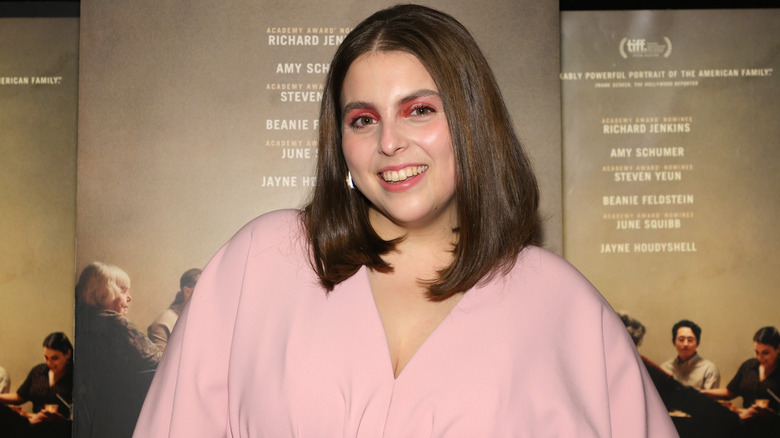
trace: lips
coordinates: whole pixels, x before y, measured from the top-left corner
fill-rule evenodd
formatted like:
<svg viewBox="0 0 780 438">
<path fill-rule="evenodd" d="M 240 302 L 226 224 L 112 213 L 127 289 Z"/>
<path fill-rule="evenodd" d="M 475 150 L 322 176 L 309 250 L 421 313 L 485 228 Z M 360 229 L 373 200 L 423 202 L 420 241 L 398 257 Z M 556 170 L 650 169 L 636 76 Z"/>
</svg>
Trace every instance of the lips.
<svg viewBox="0 0 780 438">
<path fill-rule="evenodd" d="M 382 179 L 386 182 L 394 184 L 400 183 L 412 178 L 423 173 L 428 170 L 429 166 L 425 165 L 419 166 L 411 166 L 396 170 L 390 170 L 384 171 L 379 174 Z"/>
</svg>

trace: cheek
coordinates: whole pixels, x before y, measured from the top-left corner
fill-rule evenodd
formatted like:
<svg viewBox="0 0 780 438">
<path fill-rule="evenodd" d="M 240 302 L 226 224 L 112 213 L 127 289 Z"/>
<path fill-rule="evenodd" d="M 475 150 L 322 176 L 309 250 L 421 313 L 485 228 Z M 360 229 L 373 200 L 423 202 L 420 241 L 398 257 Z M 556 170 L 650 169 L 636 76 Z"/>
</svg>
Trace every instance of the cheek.
<svg viewBox="0 0 780 438">
<path fill-rule="evenodd" d="M 342 152 L 349 168 L 354 174 L 368 167 L 371 161 L 371 157 L 373 150 L 363 139 L 357 138 L 345 138 L 342 142 Z"/>
<path fill-rule="evenodd" d="M 442 165 L 445 165 L 451 168 L 454 176 L 455 160 L 453 146 L 449 132 L 446 125 L 428 137 L 428 153 Z"/>
<path fill-rule="evenodd" d="M 120 296 L 111 301 L 110 305 L 108 306 L 109 310 L 114 310 L 112 311 L 120 312 L 121 310 L 121 304 L 122 300 Z"/>
<path fill-rule="evenodd" d="M 442 122 L 434 124 L 420 132 L 420 141 L 428 145 L 432 152 L 438 155 L 452 155 L 452 141 L 447 122 L 442 120 Z"/>
</svg>

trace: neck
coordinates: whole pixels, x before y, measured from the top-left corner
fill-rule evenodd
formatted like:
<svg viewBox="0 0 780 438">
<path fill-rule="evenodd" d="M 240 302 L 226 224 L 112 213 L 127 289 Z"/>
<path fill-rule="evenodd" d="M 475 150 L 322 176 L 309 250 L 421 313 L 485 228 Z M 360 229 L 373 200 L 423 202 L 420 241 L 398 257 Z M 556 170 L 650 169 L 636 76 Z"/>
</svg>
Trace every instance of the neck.
<svg viewBox="0 0 780 438">
<path fill-rule="evenodd" d="M 693 353 L 692 355 L 684 359 L 678 356 L 678 358 L 680 361 L 681 362 L 685 362 L 689 360 L 690 360 L 696 356 L 696 353 Z"/>
<path fill-rule="evenodd" d="M 63 368 L 57 372 L 55 372 L 51 370 L 49 370 L 50 381 L 50 385 L 52 385 L 58 381 L 60 380 L 60 378 L 64 376 L 66 369 Z"/>
<path fill-rule="evenodd" d="M 458 233 L 453 231 L 455 221 L 449 220 L 442 220 L 423 226 L 411 227 L 402 225 L 392 221 L 372 208 L 369 212 L 369 218 L 374 229 L 381 238 L 387 240 L 402 238 L 394 250 L 382 257 L 393 267 L 396 274 L 404 273 L 420 280 L 429 280 L 438 276 L 437 271 L 449 266 L 453 260 L 453 249 L 457 241 Z"/>
<path fill-rule="evenodd" d="M 369 208 L 369 221 L 376 232 L 383 240 L 390 240 L 399 238 L 403 238 L 404 242 L 411 241 L 418 241 L 427 242 L 427 244 L 438 244 L 444 247 L 450 248 L 457 240 L 457 233 L 453 231 L 457 226 L 457 221 L 453 214 L 442 215 L 431 221 L 418 223 L 400 223 L 386 216 L 373 208 Z"/>
</svg>

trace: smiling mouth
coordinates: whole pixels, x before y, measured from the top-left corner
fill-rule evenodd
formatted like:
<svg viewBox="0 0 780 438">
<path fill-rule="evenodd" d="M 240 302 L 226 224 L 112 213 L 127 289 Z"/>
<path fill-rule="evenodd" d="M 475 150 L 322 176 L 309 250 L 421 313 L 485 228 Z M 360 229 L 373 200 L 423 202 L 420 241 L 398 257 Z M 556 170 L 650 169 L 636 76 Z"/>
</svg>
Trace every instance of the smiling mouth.
<svg viewBox="0 0 780 438">
<path fill-rule="evenodd" d="M 414 166 L 406 168 L 396 171 L 386 171 L 379 174 L 383 180 L 389 183 L 394 183 L 394 184 L 403 182 L 427 171 L 429 167 L 426 164 L 421 166 Z"/>
</svg>

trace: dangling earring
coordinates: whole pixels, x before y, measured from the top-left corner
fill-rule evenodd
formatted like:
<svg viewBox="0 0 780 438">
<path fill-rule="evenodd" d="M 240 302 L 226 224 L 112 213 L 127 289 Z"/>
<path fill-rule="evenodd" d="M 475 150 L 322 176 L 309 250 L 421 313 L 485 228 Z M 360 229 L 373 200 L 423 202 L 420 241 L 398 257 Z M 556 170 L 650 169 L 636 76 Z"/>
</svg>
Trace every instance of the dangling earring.
<svg viewBox="0 0 780 438">
<path fill-rule="evenodd" d="M 349 170 L 347 175 L 346 182 L 349 188 L 353 190 L 357 189 L 356 188 L 350 172 Z"/>
</svg>

